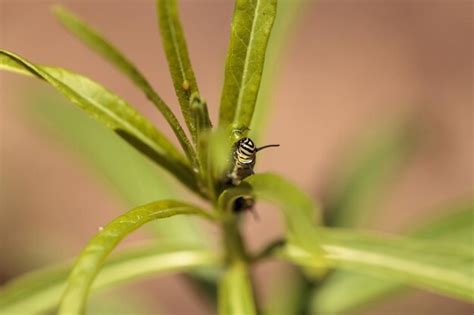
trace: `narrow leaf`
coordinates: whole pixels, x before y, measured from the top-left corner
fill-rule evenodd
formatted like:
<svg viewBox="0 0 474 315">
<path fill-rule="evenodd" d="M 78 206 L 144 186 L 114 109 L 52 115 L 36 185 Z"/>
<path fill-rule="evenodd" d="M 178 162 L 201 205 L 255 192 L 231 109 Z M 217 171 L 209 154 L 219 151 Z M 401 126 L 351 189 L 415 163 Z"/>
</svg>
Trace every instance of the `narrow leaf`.
<svg viewBox="0 0 474 315">
<path fill-rule="evenodd" d="M 252 288 L 247 265 L 243 262 L 239 261 L 235 261 L 229 268 L 224 275 L 221 281 L 219 289 L 219 315 L 252 315 L 257 314 L 254 301 Z"/>
<path fill-rule="evenodd" d="M 237 0 L 235 5 L 230 43 L 226 62 L 224 84 L 222 92 L 219 119 L 219 125 L 224 128 L 230 127 L 245 133 L 250 126 L 260 85 L 264 62 L 266 49 L 276 12 L 276 0 Z"/>
<path fill-rule="evenodd" d="M 363 306 L 387 296 L 392 293 L 399 292 L 404 288 L 403 283 L 380 278 L 371 277 L 359 272 L 341 270 L 337 270 L 328 278 L 320 289 L 315 291 L 313 298 L 312 307 L 315 313 L 341 313 L 350 311 L 355 308 Z M 425 239 L 445 243 L 447 247 L 454 243 L 454 246 L 461 245 L 472 247 L 472 232 L 474 229 L 474 222 L 472 218 L 474 211 L 474 201 L 463 203 L 449 209 L 443 209 L 443 212 L 451 213 L 431 222 L 422 225 L 414 229 L 409 235 L 418 239 Z M 353 292 L 342 300 L 339 298 L 345 292 Z"/>
<path fill-rule="evenodd" d="M 208 110 L 206 102 L 200 98 L 197 94 L 194 94 L 191 99 L 191 113 L 195 122 L 196 134 L 195 140 L 199 159 L 202 170 L 201 169 L 202 174 L 207 175 L 208 149 L 208 142 L 209 134 L 211 133 L 212 125 L 209 119 Z"/>
<path fill-rule="evenodd" d="M 157 15 L 159 19 L 159 24 L 162 41 L 164 47 L 176 94 L 178 98 L 185 121 L 193 137 L 195 143 L 197 143 L 197 132 L 194 118 L 190 108 L 191 100 L 191 95 L 199 93 L 197 84 L 188 53 L 186 42 L 182 26 L 179 18 L 176 0 L 157 0 Z"/>
<path fill-rule="evenodd" d="M 142 90 L 147 97 L 158 109 L 163 115 L 171 127 L 188 157 L 191 161 L 196 162 L 196 157 L 192 146 L 184 131 L 180 125 L 176 117 L 171 110 L 153 89 L 150 84 L 143 75 L 132 62 L 95 30 L 66 9 L 60 6 L 55 6 L 54 11 L 55 15 L 64 26 L 93 50 L 97 52 L 112 64 L 131 80 L 138 88 Z"/>
<path fill-rule="evenodd" d="M 445 213 L 444 215 L 433 218 L 428 222 L 410 229 L 409 235 L 422 239 L 442 241 L 444 242 L 451 243 L 462 244 L 467 246 L 471 246 L 473 241 L 472 231 L 474 230 L 474 223 L 473 219 L 474 213 L 474 200 L 470 200 L 456 203 L 437 211 L 439 213 Z"/>
<path fill-rule="evenodd" d="M 30 92 L 25 100 L 27 114 L 34 125 L 38 125 L 38 129 L 49 131 L 48 136 L 56 138 L 77 156 L 81 158 L 79 162 L 83 162 L 89 171 L 99 179 L 110 192 L 129 208 L 157 200 L 175 198 L 179 195 L 180 189 L 172 180 L 171 175 L 167 175 L 162 169 L 158 168 L 148 159 L 119 138 L 104 126 L 96 123 L 93 119 L 84 114 L 79 108 L 68 105 L 58 94 L 46 93 L 42 92 Z M 207 236 L 192 218 L 181 216 L 165 222 L 160 220 L 149 225 L 160 238 L 169 239 L 181 244 L 208 246 Z"/>
<path fill-rule="evenodd" d="M 0 50 L 0 68 L 26 75 L 32 75 L 44 80 L 91 116 L 104 124 L 141 152 L 175 175 L 180 181 L 194 191 L 197 191 L 194 175 L 186 159 L 171 143 L 166 137 L 162 134 L 146 119 L 122 99 L 95 82 L 87 78 L 60 68 L 35 65 L 27 60 L 8 51 Z"/>
<path fill-rule="evenodd" d="M 209 143 L 212 130 L 212 125 L 210 121 L 206 102 L 200 98 L 196 93 L 191 96 L 191 111 L 195 124 L 196 134 L 195 138 L 197 153 L 199 161 L 200 169 L 205 186 L 206 195 L 210 197 L 211 200 L 215 200 L 215 191 L 214 182 L 210 165 L 212 163 L 209 158 Z"/>
<path fill-rule="evenodd" d="M 306 248 L 316 254 L 320 251 L 316 225 L 319 221 L 319 208 L 313 200 L 296 186 L 282 177 L 271 173 L 264 173 L 250 176 L 244 182 L 250 184 L 253 193 L 257 199 L 260 198 L 278 205 L 282 211 L 286 222 L 287 230 L 287 237 L 290 242 L 294 242 Z"/>
<path fill-rule="evenodd" d="M 268 286 L 271 291 L 265 304 L 264 315 L 278 315 L 301 314 L 314 314 L 307 311 L 305 302 L 311 297 L 311 286 L 309 281 L 304 279 L 300 271 L 290 270 L 292 272 L 285 272 L 273 277 L 268 281 L 273 281 Z"/>
<path fill-rule="evenodd" d="M 334 267 L 354 271 L 388 280 L 393 280 L 468 301 L 474 301 L 473 292 L 474 275 L 472 267 L 474 260 L 474 252 L 471 247 L 459 245 L 448 245 L 427 241 L 422 241 L 410 238 L 398 238 L 366 233 L 355 232 L 333 229 L 320 229 L 321 242 L 327 261 Z M 314 257 L 309 252 L 296 246 L 289 245 L 283 255 L 288 259 L 299 265 L 310 266 L 314 263 L 319 264 L 320 257 Z"/>
<path fill-rule="evenodd" d="M 321 254 L 321 249 L 319 243 L 319 238 L 316 225 L 318 222 L 319 210 L 314 201 L 296 186 L 282 177 L 271 173 L 254 174 L 247 178 L 238 186 L 226 190 L 219 196 L 218 201 L 219 208 L 227 211 L 231 211 L 236 199 L 243 196 L 255 197 L 258 201 L 262 199 L 275 204 L 281 209 L 285 221 L 287 238 L 288 241 L 302 247 L 316 255 Z M 320 271 L 324 270 L 324 262 L 321 258 L 319 267 Z"/>
<path fill-rule="evenodd" d="M 255 142 L 259 142 L 266 128 L 265 128 L 271 107 L 272 98 L 276 94 L 273 89 L 280 73 L 283 57 L 289 46 L 288 43 L 291 36 L 294 32 L 296 27 L 296 23 L 301 14 L 305 5 L 306 0 L 278 0 L 278 8 L 269 40 L 265 59 L 265 63 L 262 75 L 260 88 L 256 103 L 255 110 L 250 128 L 250 136 Z"/>
<path fill-rule="evenodd" d="M 102 182 L 109 193 L 113 193 L 121 202 L 125 204 L 127 209 L 156 200 L 176 198 L 182 191 L 174 181 L 172 177 L 124 142 L 102 125 L 97 123 L 74 106 L 68 106 L 59 94 L 45 93 L 41 89 L 41 93 L 31 92 L 26 96 L 25 103 L 27 114 L 35 125 L 40 124 L 39 129 L 46 129 L 51 137 L 59 137 L 62 143 L 76 155 L 88 170 Z M 184 216 L 177 216 L 170 220 L 159 220 L 147 225 L 149 231 L 163 240 L 171 240 L 175 243 L 207 249 L 211 246 L 209 235 L 203 230 L 194 217 Z M 216 283 L 217 273 L 213 270 L 198 270 L 191 273 L 191 280 L 202 293 L 202 288 L 212 291 L 211 298 L 216 301 L 217 287 Z"/>
<path fill-rule="evenodd" d="M 147 222 L 157 219 L 183 214 L 191 214 L 211 218 L 207 212 L 193 206 L 180 202 L 168 200 L 164 200 L 148 204 L 131 210 L 115 219 L 101 230 L 88 244 L 83 250 L 73 268 L 68 280 L 68 284 L 61 301 L 59 314 L 65 315 L 82 314 L 84 311 L 85 303 L 91 286 L 105 260 L 110 253 L 123 238 Z"/>
<path fill-rule="evenodd" d="M 199 97 L 198 94 L 192 94 L 190 102 L 192 114 L 196 125 L 196 140 L 198 140 L 199 135 L 207 133 L 212 128 L 212 124 L 210 120 L 209 115 L 207 104 L 204 100 Z"/>
<path fill-rule="evenodd" d="M 203 250 L 170 245 L 162 245 L 158 247 L 148 247 L 137 250 L 128 250 L 118 255 L 105 264 L 93 285 L 92 290 L 98 290 L 170 272 L 179 272 L 220 265 L 220 258 L 211 252 Z M 0 308 L 3 314 L 35 314 L 47 312 L 57 307 L 62 293 L 65 288 L 70 269 L 70 264 L 64 264 L 59 266 L 40 270 L 32 272 L 13 280 L 0 289 Z"/>
<path fill-rule="evenodd" d="M 417 134 L 412 121 L 407 120 L 403 121 L 398 120 L 387 127 L 379 128 L 369 136 L 357 142 L 352 151 L 345 155 L 348 159 L 344 162 L 337 164 L 336 173 L 331 177 L 336 180 L 328 185 L 327 195 L 324 199 L 327 212 L 327 224 L 333 226 L 347 227 L 358 226 L 368 227 L 373 216 L 377 203 L 381 200 L 389 185 L 406 163 L 408 158 L 413 152 Z"/>
</svg>

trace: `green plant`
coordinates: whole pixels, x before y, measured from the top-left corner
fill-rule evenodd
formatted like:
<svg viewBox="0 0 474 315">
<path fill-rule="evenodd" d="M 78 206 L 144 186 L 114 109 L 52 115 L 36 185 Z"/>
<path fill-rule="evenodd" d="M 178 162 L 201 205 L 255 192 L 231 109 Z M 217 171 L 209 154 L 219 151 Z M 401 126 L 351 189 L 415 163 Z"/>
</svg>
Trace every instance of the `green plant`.
<svg viewBox="0 0 474 315">
<path fill-rule="evenodd" d="M 209 203 L 206 209 L 185 202 L 168 199 L 156 201 L 139 206 L 120 216 L 103 228 L 86 246 L 70 271 L 68 265 L 34 274 L 13 282 L 1 291 L 0 308 L 5 313 L 36 313 L 59 305 L 59 314 L 82 314 L 90 290 L 145 276 L 167 272 L 189 272 L 194 280 L 202 285 L 206 281 L 218 286 L 219 312 L 223 314 L 254 314 L 258 312 L 254 299 L 249 271 L 250 266 L 264 259 L 277 258 L 299 266 L 309 284 L 305 290 L 314 290 L 313 311 L 322 314 L 346 310 L 407 284 L 469 301 L 473 300 L 472 250 L 470 240 L 472 202 L 462 205 L 454 216 L 424 226 L 410 236 L 399 237 L 339 228 L 356 226 L 363 218 L 370 192 L 381 182 L 380 178 L 393 172 L 407 148 L 400 144 L 399 129 L 364 154 L 324 203 L 331 209 L 325 221 L 331 226 L 323 227 L 320 208 L 311 198 L 291 183 L 276 174 L 258 174 L 248 177 L 237 187 L 227 187 L 221 183 L 229 166 L 228 158 L 234 142 L 248 134 L 253 118 L 264 65 L 266 49 L 276 12 L 276 0 L 236 1 L 218 125 L 212 129 L 205 102 L 201 98 L 189 59 L 175 1 L 162 0 L 157 2 L 160 29 L 175 89 L 190 137 L 186 133 L 170 109 L 157 94 L 145 78 L 127 58 L 92 29 L 63 8 L 56 8 L 55 13 L 67 28 L 114 65 L 141 89 L 167 120 L 182 147 L 183 154 L 159 131 L 125 101 L 92 80 L 60 68 L 38 65 L 8 51 L 0 50 L 0 68 L 38 77 L 51 85 L 79 107 L 111 129 L 121 138 L 174 176 L 191 191 Z M 163 219 L 174 215 L 197 216 L 215 223 L 222 229 L 222 249 L 212 250 L 205 242 L 193 244 L 185 240 L 123 253 L 104 264 L 111 251 L 128 234 L 152 220 Z M 243 214 L 234 211 L 236 199 L 248 196 L 276 204 L 281 209 L 286 228 L 286 236 L 256 253 L 249 253 L 242 239 L 239 219 Z M 197 272 L 203 268 L 217 269 L 217 274 L 204 274 Z M 351 292 L 341 301 L 340 292 Z"/>
</svg>

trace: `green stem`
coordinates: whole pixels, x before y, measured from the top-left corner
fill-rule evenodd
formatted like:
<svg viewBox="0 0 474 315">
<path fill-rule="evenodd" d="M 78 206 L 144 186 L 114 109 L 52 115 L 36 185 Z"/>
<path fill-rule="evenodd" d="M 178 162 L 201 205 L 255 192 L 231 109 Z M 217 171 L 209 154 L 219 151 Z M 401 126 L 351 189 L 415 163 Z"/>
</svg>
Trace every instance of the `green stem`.
<svg viewBox="0 0 474 315">
<path fill-rule="evenodd" d="M 240 233 L 239 228 L 238 220 L 237 216 L 233 215 L 225 218 L 222 225 L 223 231 L 223 236 L 226 258 L 227 262 L 230 263 L 235 261 L 246 262 L 248 259 L 244 242 Z"/>
<path fill-rule="evenodd" d="M 233 268 L 232 266 L 243 265 L 246 270 L 251 262 L 243 239 L 239 229 L 239 220 L 238 216 L 232 213 L 227 213 L 227 216 L 225 216 L 222 224 L 224 245 L 225 249 L 225 256 L 227 265 Z M 247 271 L 249 285 L 253 288 L 248 291 L 252 295 L 248 297 L 253 305 L 250 308 L 255 311 L 258 307 L 257 299 L 254 293 L 254 284 L 250 272 Z M 244 300 L 246 298 L 240 297 Z"/>
</svg>

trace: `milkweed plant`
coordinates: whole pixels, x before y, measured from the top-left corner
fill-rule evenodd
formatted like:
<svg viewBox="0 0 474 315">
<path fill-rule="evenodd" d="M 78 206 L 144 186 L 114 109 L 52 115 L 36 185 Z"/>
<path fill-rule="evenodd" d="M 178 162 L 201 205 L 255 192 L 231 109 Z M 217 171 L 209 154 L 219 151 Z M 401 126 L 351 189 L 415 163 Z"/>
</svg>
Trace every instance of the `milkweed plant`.
<svg viewBox="0 0 474 315">
<path fill-rule="evenodd" d="M 280 38 L 293 14 L 289 2 L 282 1 L 276 24 L 277 0 L 236 0 L 233 17 L 218 119 L 215 123 L 209 117 L 207 105 L 200 93 L 188 54 L 186 43 L 175 0 L 158 0 L 156 4 L 159 29 L 174 87 L 185 124 L 181 125 L 175 114 L 153 88 L 151 84 L 129 59 L 95 30 L 63 7 L 55 7 L 54 13 L 66 29 L 112 64 L 141 90 L 167 121 L 177 139 L 178 147 L 129 103 L 100 84 L 82 75 L 61 68 L 37 64 L 8 50 L 0 50 L 0 69 L 42 79 L 82 110 L 111 130 L 133 148 L 173 176 L 186 188 L 204 201 L 198 205 L 179 199 L 155 200 L 131 209 L 102 227 L 84 247 L 73 264 L 33 272 L 8 282 L 0 291 L 0 314 L 31 314 L 54 310 L 61 315 L 83 314 L 86 310 L 88 298 L 95 290 L 142 278 L 171 272 L 184 273 L 199 287 L 206 288 L 211 300 L 217 300 L 218 314 L 335 314 L 352 310 L 408 286 L 419 288 L 473 303 L 472 201 L 453 205 L 447 216 L 423 224 L 402 236 L 388 235 L 358 229 L 359 214 L 366 205 L 367 192 L 378 187 L 382 178 L 394 168 L 406 152 L 397 132 L 387 136 L 365 154 L 328 198 L 318 202 L 285 178 L 273 173 L 260 173 L 254 168 L 260 139 L 255 136 L 261 128 L 262 112 L 260 99 L 265 97 L 266 91 L 258 92 L 261 86 L 267 87 L 267 74 L 273 64 L 274 53 L 266 53 L 273 26 L 272 38 Z M 220 246 L 216 248 L 206 241 L 196 242 L 201 236 L 190 229 L 182 229 L 171 238 L 174 242 L 160 242 L 150 247 L 124 251 L 109 257 L 114 248 L 129 234 L 154 220 L 167 221 L 172 216 L 195 217 L 211 222 L 221 230 Z M 281 212 L 285 235 L 256 252 L 249 251 L 242 236 L 242 218 L 256 209 L 261 201 L 270 202 Z M 299 287 L 286 282 L 269 307 L 255 300 L 250 270 L 255 264 L 267 259 L 276 259 L 296 266 L 299 271 Z M 304 163 L 305 155 L 297 155 L 298 163 Z M 167 226 L 158 224 L 162 231 L 166 235 Z"/>
</svg>

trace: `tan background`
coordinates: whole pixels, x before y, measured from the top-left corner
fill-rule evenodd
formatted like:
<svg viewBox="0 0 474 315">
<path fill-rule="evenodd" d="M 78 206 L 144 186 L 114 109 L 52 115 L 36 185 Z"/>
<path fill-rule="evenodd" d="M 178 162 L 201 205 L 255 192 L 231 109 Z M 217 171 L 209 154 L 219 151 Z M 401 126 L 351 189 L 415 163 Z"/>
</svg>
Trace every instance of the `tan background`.
<svg viewBox="0 0 474 315">
<path fill-rule="evenodd" d="M 317 197 L 322 191 L 330 169 L 358 134 L 400 113 L 418 112 L 428 127 L 425 131 L 429 139 L 401 175 L 384 201 L 377 218 L 377 230 L 396 231 L 410 223 L 428 215 L 431 210 L 447 201 L 473 194 L 473 123 L 472 76 L 473 2 L 465 0 L 363 1 L 322 0 L 308 3 L 284 54 L 274 92 L 273 110 L 265 140 L 282 144 L 280 149 L 264 154 L 259 161 L 259 170 L 274 170 L 289 177 Z M 110 197 L 80 160 L 26 121 L 18 108 L 30 80 L 2 73 L 0 89 L 1 131 L 0 281 L 33 267 L 76 254 L 98 226 L 115 216 L 119 202 Z M 17 52 L 33 61 L 66 67 L 96 79 L 129 100 L 160 125 L 164 122 L 137 90 L 113 68 L 64 31 L 48 11 L 53 1 L 2 1 L 0 8 L 1 47 Z M 100 30 L 130 57 L 156 86 L 160 94 L 174 110 L 178 110 L 156 26 L 155 13 L 152 1 L 62 1 L 70 8 Z M 192 60 L 201 91 L 209 102 L 212 117 L 216 119 L 232 8 L 231 1 L 182 1 L 181 12 Z M 210 310 L 180 277 L 167 276 L 163 279 L 132 286 L 141 293 L 139 300 L 152 306 L 156 302 L 166 314 L 207 314 Z M 470 314 L 473 310 L 468 305 L 432 294 L 417 292 L 413 295 L 396 298 L 369 314 Z M 249 220 L 245 231 L 251 248 L 257 248 L 278 234 L 278 218 L 271 209 L 260 210 L 260 222 Z M 265 289 L 281 266 L 268 262 L 256 269 L 260 295 L 265 296 Z M 161 128 L 172 138 L 169 128 Z"/>
</svg>

